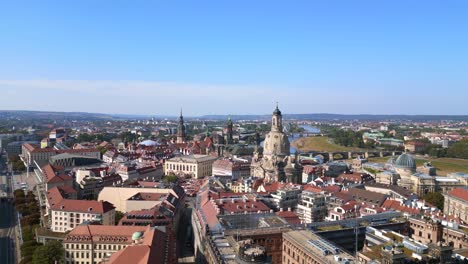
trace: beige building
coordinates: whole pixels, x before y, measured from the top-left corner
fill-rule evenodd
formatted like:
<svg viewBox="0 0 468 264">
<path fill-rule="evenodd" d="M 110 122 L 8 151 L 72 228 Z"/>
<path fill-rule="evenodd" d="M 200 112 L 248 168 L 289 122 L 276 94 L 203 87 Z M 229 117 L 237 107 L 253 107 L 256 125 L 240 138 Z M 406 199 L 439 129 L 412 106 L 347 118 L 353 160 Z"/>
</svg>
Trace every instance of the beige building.
<svg viewBox="0 0 468 264">
<path fill-rule="evenodd" d="M 65 251 L 65 264 L 94 264 L 110 258 L 114 253 L 127 247 L 133 244 L 145 233 L 150 232 L 150 226 L 117 226 L 95 225 L 81 225 L 72 230 L 65 238 L 63 242 L 63 246 Z"/>
<path fill-rule="evenodd" d="M 287 134 L 283 132 L 282 114 L 277 105 L 272 115 L 271 130 L 265 137 L 262 156 L 258 150 L 255 151 L 251 166 L 251 175 L 255 177 L 261 178 L 268 182 L 284 181 L 287 182 L 297 182 L 302 173 L 302 169 L 295 166 L 298 164 L 293 165 L 290 158 L 290 143 Z M 285 167 L 289 171 L 288 176 L 285 171 Z"/>
<path fill-rule="evenodd" d="M 166 161 L 164 167 L 164 171 L 166 175 L 173 173 L 180 176 L 189 175 L 193 178 L 201 179 L 207 176 L 212 176 L 213 172 L 213 163 L 217 158 L 212 156 L 206 155 L 202 155 L 194 154 L 196 155 L 181 156 L 172 158 Z"/>
<path fill-rule="evenodd" d="M 307 230 L 300 230 L 296 231 L 292 231 L 283 233 L 283 242 L 282 263 L 289 264 L 320 264 L 343 263 L 354 263 L 354 257 L 331 242 L 322 238 L 311 231 Z"/>
<path fill-rule="evenodd" d="M 459 217 L 463 222 L 468 223 L 468 188 L 458 187 L 460 188 L 456 188 L 444 195 L 445 199 L 444 200 L 444 214 Z"/>
<path fill-rule="evenodd" d="M 158 188 L 146 188 L 124 187 L 104 187 L 98 196 L 98 200 L 106 201 L 112 203 L 116 208 L 116 210 L 125 213 L 131 211 L 145 209 L 149 209 L 157 205 L 162 203 L 162 201 L 156 200 L 132 200 L 131 198 L 142 192 L 149 194 L 167 195 L 171 193 L 177 197 L 175 193 L 172 189 Z"/>
<path fill-rule="evenodd" d="M 85 222 L 97 222 L 103 225 L 115 225 L 115 208 L 108 202 L 85 200 L 74 200 L 64 199 L 56 204 L 50 205 L 51 231 L 64 233 L 72 230 L 79 225 Z"/>
<path fill-rule="evenodd" d="M 26 167 L 29 166 L 35 168 L 41 167 L 47 163 L 48 163 L 50 157 L 56 155 L 56 151 L 54 149 L 50 148 L 46 148 L 42 149 L 35 145 L 33 145 L 29 143 L 25 143 L 22 147 L 22 153 L 20 157 L 24 163 Z"/>
<path fill-rule="evenodd" d="M 303 191 L 299 196 L 299 199 L 297 207 L 297 214 L 302 223 L 306 223 L 319 222 L 324 220 L 328 213 L 326 199 L 325 195 L 321 193 L 316 193 L 307 191 Z"/>
<path fill-rule="evenodd" d="M 465 228 L 460 228 L 459 226 L 451 224 L 451 227 L 444 226 L 439 220 L 434 220 L 429 218 L 421 217 L 410 217 L 409 220 L 410 232 L 411 238 L 419 242 L 426 244 L 442 242 L 449 242 L 453 243 L 453 249 L 461 249 L 468 248 L 468 234 L 465 230 Z"/>
<path fill-rule="evenodd" d="M 101 160 L 101 154 L 99 150 L 95 149 L 69 149 L 59 150 L 52 148 L 40 148 L 39 146 L 28 143 L 24 143 L 22 147 L 22 152 L 20 156 L 26 167 L 36 168 L 41 167 L 48 163 L 51 157 L 61 154 L 67 153 L 68 154 L 97 159 L 97 160 Z"/>
</svg>

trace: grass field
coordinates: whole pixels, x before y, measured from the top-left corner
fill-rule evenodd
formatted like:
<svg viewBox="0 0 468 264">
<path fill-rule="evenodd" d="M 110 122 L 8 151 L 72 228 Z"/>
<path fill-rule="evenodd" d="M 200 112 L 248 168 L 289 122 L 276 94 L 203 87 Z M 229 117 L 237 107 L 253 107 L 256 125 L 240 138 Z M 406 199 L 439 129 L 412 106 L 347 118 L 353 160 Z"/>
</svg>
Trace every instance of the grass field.
<svg viewBox="0 0 468 264">
<path fill-rule="evenodd" d="M 362 149 L 342 146 L 329 142 L 328 137 L 317 136 L 315 137 L 308 137 L 300 138 L 292 142 L 292 146 L 302 152 L 315 151 L 331 151 L 329 152 L 338 151 L 362 151 Z"/>
<path fill-rule="evenodd" d="M 432 166 L 436 167 L 438 175 L 445 175 L 452 172 L 463 172 L 468 173 L 468 160 L 461 159 L 445 158 L 424 158 L 422 159 L 416 158 L 416 162 L 417 166 L 422 166 L 424 162 L 431 161 Z M 369 161 L 376 162 L 385 162 L 390 158 L 388 157 L 378 158 L 370 158 Z"/>
</svg>

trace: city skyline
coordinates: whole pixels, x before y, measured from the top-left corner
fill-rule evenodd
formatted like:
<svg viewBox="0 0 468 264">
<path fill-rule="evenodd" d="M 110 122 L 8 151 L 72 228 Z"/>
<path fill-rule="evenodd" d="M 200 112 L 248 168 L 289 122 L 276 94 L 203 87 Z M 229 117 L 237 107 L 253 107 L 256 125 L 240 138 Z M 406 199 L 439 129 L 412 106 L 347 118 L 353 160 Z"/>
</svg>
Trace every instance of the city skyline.
<svg viewBox="0 0 468 264">
<path fill-rule="evenodd" d="M 215 114 L 268 114 L 278 100 L 285 113 L 406 114 L 466 115 L 468 56 L 465 48 L 468 43 L 468 35 L 464 34 L 468 20 L 464 13 L 468 4 L 461 1 L 444 2 L 428 1 L 374 3 L 370 1 L 337 4 L 300 2 L 285 4 L 262 1 L 239 3 L 214 3 L 210 1 L 198 1 L 194 3 L 178 3 L 144 2 L 138 4 L 83 1 L 67 5 L 52 1 L 24 4 L 2 2 L 0 10 L 0 28 L 3 40 L 0 44 L 0 90 L 5 99 L 0 108 L 8 110 L 74 111 L 114 114 L 174 115 L 182 105 L 188 116 Z M 46 101 L 53 97 L 53 103 Z"/>
</svg>

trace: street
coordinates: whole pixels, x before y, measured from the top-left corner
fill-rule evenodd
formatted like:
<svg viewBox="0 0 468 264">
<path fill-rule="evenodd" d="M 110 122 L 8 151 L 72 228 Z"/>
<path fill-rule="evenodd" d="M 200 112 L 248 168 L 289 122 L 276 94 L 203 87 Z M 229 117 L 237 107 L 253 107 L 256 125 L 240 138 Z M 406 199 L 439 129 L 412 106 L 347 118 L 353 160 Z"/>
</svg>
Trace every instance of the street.
<svg viewBox="0 0 468 264">
<path fill-rule="evenodd" d="M 11 199 L 0 199 L 0 263 L 10 264 L 11 263 L 16 263 L 15 236 L 15 222 L 14 207 Z M 6 169 L 6 165 L 4 159 L 0 159 L 0 185 L 2 190 L 8 195 L 12 193 L 11 186 L 12 186 L 10 178 L 6 175 L 2 173 Z"/>
<path fill-rule="evenodd" d="M 10 201 L 2 200 L 0 203 L 0 263 L 10 264 L 11 263 L 16 263 L 15 258 L 14 242 L 15 236 L 14 215 L 13 206 Z M 5 176 L 0 176 L 1 177 Z"/>
</svg>

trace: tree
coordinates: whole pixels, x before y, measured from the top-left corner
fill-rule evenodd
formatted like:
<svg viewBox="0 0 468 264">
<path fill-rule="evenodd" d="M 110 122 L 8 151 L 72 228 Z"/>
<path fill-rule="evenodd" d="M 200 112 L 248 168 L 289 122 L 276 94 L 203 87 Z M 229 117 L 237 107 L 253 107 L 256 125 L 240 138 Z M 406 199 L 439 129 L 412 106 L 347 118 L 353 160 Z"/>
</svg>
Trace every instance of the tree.
<svg viewBox="0 0 468 264">
<path fill-rule="evenodd" d="M 123 212 L 119 211 L 115 211 L 115 225 L 118 225 L 119 221 L 123 218 L 124 214 Z"/>
<path fill-rule="evenodd" d="M 97 148 L 100 152 L 102 156 L 103 155 L 107 152 L 107 149 L 101 146 L 97 146 Z"/>
<path fill-rule="evenodd" d="M 450 157 L 457 158 L 468 159 L 468 140 L 463 140 L 453 144 L 448 150 L 447 152 L 447 156 Z"/>
<path fill-rule="evenodd" d="M 178 177 L 175 175 L 166 175 L 163 179 L 163 181 L 170 183 L 174 183 L 178 181 Z"/>
<path fill-rule="evenodd" d="M 85 133 L 78 135 L 77 139 L 76 137 L 77 142 L 81 143 L 82 142 L 89 142 L 95 140 L 96 137 L 92 135 Z"/>
<path fill-rule="evenodd" d="M 53 263 L 56 261 L 60 263 L 62 259 L 64 254 L 64 250 L 62 245 L 59 241 L 53 240 L 52 241 L 48 241 L 45 245 L 38 247 L 34 252 L 32 262 L 34 264 L 48 264 Z"/>
<path fill-rule="evenodd" d="M 441 210 L 443 210 L 444 206 L 444 196 L 439 192 L 430 192 L 425 195 L 424 195 L 423 199 L 427 202 L 437 207 Z"/>
</svg>

